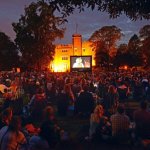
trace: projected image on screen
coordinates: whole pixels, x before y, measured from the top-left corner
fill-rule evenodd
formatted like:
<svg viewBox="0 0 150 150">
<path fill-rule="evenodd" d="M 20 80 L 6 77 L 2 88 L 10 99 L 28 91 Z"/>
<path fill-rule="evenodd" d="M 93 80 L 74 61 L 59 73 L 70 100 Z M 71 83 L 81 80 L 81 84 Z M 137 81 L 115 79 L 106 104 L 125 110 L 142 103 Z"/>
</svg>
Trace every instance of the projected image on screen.
<svg viewBox="0 0 150 150">
<path fill-rule="evenodd" d="M 78 70 L 79 69 L 84 71 L 85 70 L 91 69 L 92 65 L 91 63 L 92 61 L 92 57 L 90 56 L 71 56 L 71 60 L 70 58 L 71 64 L 71 70 Z"/>
</svg>

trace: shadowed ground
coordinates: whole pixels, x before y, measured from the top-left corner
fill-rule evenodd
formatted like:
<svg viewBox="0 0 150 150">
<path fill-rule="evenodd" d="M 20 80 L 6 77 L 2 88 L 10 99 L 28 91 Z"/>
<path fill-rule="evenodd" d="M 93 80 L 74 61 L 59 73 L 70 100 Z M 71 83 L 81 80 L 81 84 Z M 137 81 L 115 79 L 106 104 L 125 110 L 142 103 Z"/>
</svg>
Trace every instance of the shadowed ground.
<svg viewBox="0 0 150 150">
<path fill-rule="evenodd" d="M 116 144 L 103 142 L 99 140 L 98 142 L 93 141 L 89 141 L 85 140 L 85 137 L 88 136 L 89 124 L 89 119 L 82 118 L 82 117 L 77 116 L 75 117 L 68 117 L 62 118 L 58 117 L 58 123 L 64 130 L 68 132 L 68 135 L 70 139 L 69 142 L 67 141 L 62 142 L 57 149 L 60 150 L 97 150 L 101 149 L 99 150 L 143 150 L 143 147 L 139 146 L 140 145 L 136 146 L 132 144 L 127 143 L 121 144 Z M 132 115 L 134 110 L 139 108 L 139 103 L 135 102 L 130 102 L 125 104 L 127 109 L 126 110 L 127 113 L 130 117 L 132 121 Z"/>
</svg>

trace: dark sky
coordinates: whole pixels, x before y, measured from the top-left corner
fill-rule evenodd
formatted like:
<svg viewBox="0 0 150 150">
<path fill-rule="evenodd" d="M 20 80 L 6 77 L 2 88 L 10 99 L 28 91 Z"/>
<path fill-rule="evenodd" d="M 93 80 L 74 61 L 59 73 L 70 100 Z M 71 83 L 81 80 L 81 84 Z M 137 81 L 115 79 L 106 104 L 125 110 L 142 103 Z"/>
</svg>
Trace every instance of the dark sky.
<svg viewBox="0 0 150 150">
<path fill-rule="evenodd" d="M 123 42 L 127 43 L 130 37 L 134 34 L 138 34 L 140 28 L 147 24 L 150 24 L 150 21 L 144 20 L 132 21 L 124 15 L 116 19 L 110 19 L 108 14 L 103 12 L 92 11 L 88 8 L 85 12 L 79 13 L 78 14 L 78 10 L 68 17 L 68 23 L 65 24 L 66 28 L 65 37 L 61 40 L 57 40 L 57 43 L 62 43 L 66 44 L 71 43 L 71 38 L 72 34 L 76 32 L 76 24 L 78 24 L 78 28 L 77 29 L 78 33 L 82 34 L 83 40 L 84 40 L 88 39 L 95 30 L 99 29 L 104 26 L 115 25 L 120 28 L 125 35 L 122 39 L 121 42 Z M 15 34 L 11 26 L 12 22 L 17 22 L 20 17 L 20 15 L 24 13 L 24 7 L 28 5 L 31 2 L 37 0 L 0 0 L 0 31 L 4 32 L 9 36 L 10 36 L 12 40 L 15 38 Z"/>
</svg>

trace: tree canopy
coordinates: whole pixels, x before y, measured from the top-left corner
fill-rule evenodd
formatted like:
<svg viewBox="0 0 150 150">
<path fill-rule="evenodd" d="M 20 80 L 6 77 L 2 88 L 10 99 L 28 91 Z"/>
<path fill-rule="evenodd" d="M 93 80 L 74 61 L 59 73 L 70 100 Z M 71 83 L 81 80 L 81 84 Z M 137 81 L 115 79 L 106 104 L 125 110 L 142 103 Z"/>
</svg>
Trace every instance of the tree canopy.
<svg viewBox="0 0 150 150">
<path fill-rule="evenodd" d="M 92 10 L 97 9 L 98 11 L 107 12 L 111 18 L 115 18 L 120 16 L 120 15 L 124 14 L 128 17 L 133 20 L 142 19 L 150 19 L 150 1 L 148 0 L 47 0 L 53 7 L 53 9 L 57 9 L 57 10 L 62 12 L 64 16 L 71 14 L 69 13 L 73 13 L 74 9 L 77 8 L 81 11 L 84 11 L 85 8 L 89 8 Z"/>
<path fill-rule="evenodd" d="M 104 64 L 105 63 L 107 62 L 109 66 L 110 61 L 110 57 L 112 57 L 113 56 L 115 52 L 116 42 L 120 39 L 123 34 L 121 33 L 121 29 L 115 26 L 105 26 L 101 28 L 93 33 L 89 40 L 93 42 L 93 45 L 95 49 L 96 53 L 96 61 L 98 65 L 100 59 L 101 60 L 105 60 Z M 102 54 L 106 54 L 104 55 L 102 57 Z M 103 59 L 104 58 L 106 59 Z"/>
<path fill-rule="evenodd" d="M 49 4 L 43 1 L 40 1 L 36 3 L 32 3 L 27 7 L 25 9 L 25 14 L 21 16 L 18 23 L 14 23 L 12 24 L 15 32 L 16 32 L 16 37 L 15 41 L 22 54 L 22 60 L 24 64 L 28 67 L 38 67 L 39 70 L 42 64 L 47 64 L 53 59 L 55 47 L 56 46 L 52 43 L 54 42 L 56 38 L 62 38 L 65 30 L 62 26 L 64 24 L 65 20 L 64 18 L 60 17 L 56 17 L 53 10 Z"/>
<path fill-rule="evenodd" d="M 146 65 L 150 65 L 150 25 L 145 25 L 145 26 L 141 28 L 139 34 L 140 34 L 141 42 L 142 50 L 145 60 Z"/>
<path fill-rule="evenodd" d="M 128 65 L 131 66 L 141 66 L 143 62 L 142 63 L 143 59 L 143 56 L 141 46 L 141 42 L 139 38 L 135 33 L 130 39 L 128 43 L 128 53 L 129 53 L 131 57 L 129 62 Z"/>
<path fill-rule="evenodd" d="M 14 67 L 16 67 L 19 60 L 19 58 L 17 48 L 15 45 L 5 33 L 1 32 L 0 33 L 0 69 L 3 70 L 10 70 Z"/>
</svg>

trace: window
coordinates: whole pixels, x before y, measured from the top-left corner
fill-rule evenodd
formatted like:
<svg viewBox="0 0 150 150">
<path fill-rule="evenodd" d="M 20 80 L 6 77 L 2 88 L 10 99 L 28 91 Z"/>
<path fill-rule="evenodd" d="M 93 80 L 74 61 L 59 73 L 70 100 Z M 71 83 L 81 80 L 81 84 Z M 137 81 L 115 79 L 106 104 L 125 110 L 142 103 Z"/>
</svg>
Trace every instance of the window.
<svg viewBox="0 0 150 150">
<path fill-rule="evenodd" d="M 62 57 L 62 60 L 68 60 L 68 57 Z"/>
<path fill-rule="evenodd" d="M 67 52 L 67 50 L 62 50 L 62 52 Z"/>
</svg>

